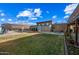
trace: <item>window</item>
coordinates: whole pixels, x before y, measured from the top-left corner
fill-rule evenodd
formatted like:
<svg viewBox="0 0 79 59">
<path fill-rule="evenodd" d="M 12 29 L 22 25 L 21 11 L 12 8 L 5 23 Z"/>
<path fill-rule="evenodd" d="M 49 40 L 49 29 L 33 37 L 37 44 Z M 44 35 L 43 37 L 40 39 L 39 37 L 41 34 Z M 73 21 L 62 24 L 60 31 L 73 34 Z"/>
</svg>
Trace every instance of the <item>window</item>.
<svg viewBox="0 0 79 59">
<path fill-rule="evenodd" d="M 51 25 L 48 26 L 51 27 Z"/>
<path fill-rule="evenodd" d="M 39 24 L 38 24 L 39 26 L 41 25 Z"/>
<path fill-rule="evenodd" d="M 44 25 L 43 23 L 42 25 Z"/>
<path fill-rule="evenodd" d="M 49 25 L 49 23 L 46 23 L 46 25 Z"/>
</svg>

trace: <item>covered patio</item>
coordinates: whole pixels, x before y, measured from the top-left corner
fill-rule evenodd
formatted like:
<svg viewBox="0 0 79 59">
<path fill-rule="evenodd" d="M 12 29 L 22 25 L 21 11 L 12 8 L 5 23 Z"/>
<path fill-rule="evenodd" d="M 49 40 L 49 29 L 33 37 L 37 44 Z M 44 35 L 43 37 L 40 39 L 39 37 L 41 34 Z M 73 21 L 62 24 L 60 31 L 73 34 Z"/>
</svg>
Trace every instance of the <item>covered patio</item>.
<svg viewBox="0 0 79 59">
<path fill-rule="evenodd" d="M 78 50 L 79 52 L 79 4 L 77 7 L 71 15 L 68 20 L 67 28 L 65 32 L 65 42 L 67 46 L 68 54 L 79 54 Z"/>
</svg>

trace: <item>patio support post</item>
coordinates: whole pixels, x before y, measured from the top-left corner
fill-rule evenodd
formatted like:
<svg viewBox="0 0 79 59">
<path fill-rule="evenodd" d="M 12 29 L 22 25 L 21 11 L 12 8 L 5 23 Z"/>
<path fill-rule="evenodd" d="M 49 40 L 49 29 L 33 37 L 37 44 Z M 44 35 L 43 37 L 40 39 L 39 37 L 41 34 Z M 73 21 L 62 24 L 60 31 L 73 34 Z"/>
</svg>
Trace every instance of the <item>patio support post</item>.
<svg viewBox="0 0 79 59">
<path fill-rule="evenodd" d="M 78 45 L 78 23 L 76 19 L 75 24 L 75 35 L 76 45 Z"/>
</svg>

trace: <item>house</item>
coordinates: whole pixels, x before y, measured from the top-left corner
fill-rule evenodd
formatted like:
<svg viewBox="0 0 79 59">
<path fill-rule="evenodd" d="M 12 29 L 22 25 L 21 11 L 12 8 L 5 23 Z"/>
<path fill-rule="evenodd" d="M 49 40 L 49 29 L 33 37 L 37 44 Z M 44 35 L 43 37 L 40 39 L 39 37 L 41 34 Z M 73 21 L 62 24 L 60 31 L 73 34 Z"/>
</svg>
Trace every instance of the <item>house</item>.
<svg viewBox="0 0 79 59">
<path fill-rule="evenodd" d="M 37 22 L 37 28 L 38 32 L 65 32 L 67 27 L 67 23 L 54 24 L 52 24 L 52 21 L 46 21 L 42 22 Z"/>
<path fill-rule="evenodd" d="M 67 23 L 62 23 L 60 24 L 52 24 L 52 31 L 55 32 L 65 32 L 67 27 Z"/>
<path fill-rule="evenodd" d="M 1 25 L 0 27 L 0 34 L 3 34 L 4 33 L 4 29 Z"/>
<path fill-rule="evenodd" d="M 2 26 L 5 30 L 6 31 L 16 31 L 20 32 L 29 31 L 30 27 L 29 25 L 23 24 L 16 24 L 4 23 L 6 24 L 2 24 Z"/>
<path fill-rule="evenodd" d="M 37 22 L 37 28 L 38 32 L 51 32 L 52 22 L 50 19 L 49 21 Z"/>
<path fill-rule="evenodd" d="M 70 16 L 68 22 L 69 27 L 72 29 L 73 29 L 74 32 L 75 30 L 75 26 L 77 22 L 78 25 L 79 19 L 79 4 Z M 79 30 L 78 31 L 79 33 Z"/>
<path fill-rule="evenodd" d="M 37 25 L 32 25 L 31 27 L 30 25 L 30 30 L 33 31 L 37 31 Z"/>
<path fill-rule="evenodd" d="M 2 32 L 2 27 L 0 25 L 0 35 Z"/>
<path fill-rule="evenodd" d="M 79 3 L 78 5 L 71 15 L 70 16 L 68 22 L 67 30 L 72 30 L 71 34 L 72 32 L 74 35 L 73 37 L 72 35 L 72 40 L 73 38 L 75 42 L 79 45 Z"/>
</svg>

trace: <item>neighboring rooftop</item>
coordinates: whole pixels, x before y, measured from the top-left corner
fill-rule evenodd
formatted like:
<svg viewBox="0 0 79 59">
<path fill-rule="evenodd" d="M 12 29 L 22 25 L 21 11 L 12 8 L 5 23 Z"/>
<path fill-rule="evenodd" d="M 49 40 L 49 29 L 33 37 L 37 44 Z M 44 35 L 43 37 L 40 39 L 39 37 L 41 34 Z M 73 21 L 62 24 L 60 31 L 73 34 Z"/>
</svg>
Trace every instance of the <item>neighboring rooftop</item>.
<svg viewBox="0 0 79 59">
<path fill-rule="evenodd" d="M 41 23 L 52 22 L 52 20 L 48 20 L 50 21 L 44 21 L 38 22 L 36 23 Z"/>
</svg>

